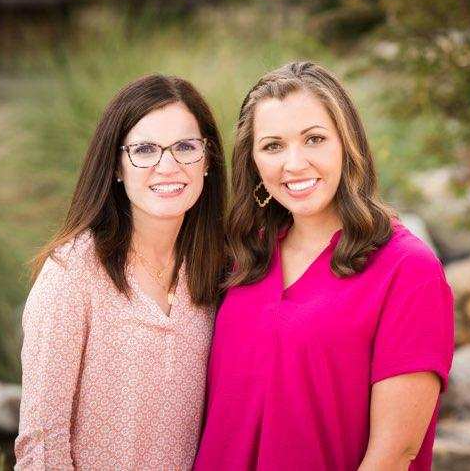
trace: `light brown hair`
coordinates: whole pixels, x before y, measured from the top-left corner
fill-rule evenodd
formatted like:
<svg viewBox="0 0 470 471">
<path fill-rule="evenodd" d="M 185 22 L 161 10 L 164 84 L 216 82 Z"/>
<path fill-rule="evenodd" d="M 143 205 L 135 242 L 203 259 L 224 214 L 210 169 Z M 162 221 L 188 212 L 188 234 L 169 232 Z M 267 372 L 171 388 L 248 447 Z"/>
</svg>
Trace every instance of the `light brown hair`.
<svg viewBox="0 0 470 471">
<path fill-rule="evenodd" d="M 354 105 L 343 87 L 330 71 L 312 62 L 293 62 L 263 76 L 245 97 L 240 111 L 232 160 L 232 182 L 233 196 L 228 219 L 228 245 L 234 268 L 224 287 L 253 283 L 266 275 L 279 231 L 293 223 L 292 214 L 273 198 L 265 208 L 260 208 L 253 197 L 253 190 L 261 179 L 253 158 L 253 129 L 254 113 L 257 103 L 266 98 L 276 98 L 281 100 L 291 93 L 301 90 L 309 91 L 322 103 L 335 125 L 343 147 L 343 161 L 341 178 L 335 197 L 335 201 L 343 227 L 342 237 L 335 249 L 331 262 L 331 268 L 338 277 L 349 276 L 363 270 L 369 255 L 389 239 L 392 231 L 391 220 L 394 214 L 380 199 L 377 189 L 377 176 L 365 131 Z"/>
<path fill-rule="evenodd" d="M 130 203 L 123 185 L 116 182 L 116 171 L 119 165 L 121 153 L 119 149 L 128 133 L 145 115 L 154 110 L 176 102 L 184 103 L 197 120 L 202 136 L 208 140 L 206 155 L 209 170 L 199 199 L 186 213 L 175 245 L 176 261 L 172 279 L 174 285 L 180 265 L 185 260 L 189 291 L 193 302 L 199 305 L 210 305 L 216 302 L 222 269 L 224 265 L 223 246 L 224 232 L 223 225 L 226 203 L 226 177 L 222 144 L 214 118 L 204 99 L 190 83 L 178 77 L 155 74 L 143 77 L 124 87 L 111 101 L 105 110 L 90 143 L 64 224 L 55 236 L 38 255 L 33 263 L 33 281 L 38 274 L 47 258 L 54 257 L 55 250 L 65 243 L 74 239 L 86 230 L 91 230 L 97 255 L 101 263 L 119 291 L 129 294 L 129 287 L 125 274 L 133 227 Z"/>
</svg>

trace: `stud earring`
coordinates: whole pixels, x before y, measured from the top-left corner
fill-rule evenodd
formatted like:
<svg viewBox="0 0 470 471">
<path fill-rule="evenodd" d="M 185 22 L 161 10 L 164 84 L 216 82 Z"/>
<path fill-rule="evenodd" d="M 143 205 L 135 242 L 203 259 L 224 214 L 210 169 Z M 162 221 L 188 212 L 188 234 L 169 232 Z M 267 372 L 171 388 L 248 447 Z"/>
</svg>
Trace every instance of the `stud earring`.
<svg viewBox="0 0 470 471">
<path fill-rule="evenodd" d="M 118 177 L 117 176 L 117 181 L 118 183 L 122 182 L 122 179 Z"/>
<path fill-rule="evenodd" d="M 204 174 L 204 176 L 205 178 L 208 174 L 207 170 Z"/>
<path fill-rule="evenodd" d="M 267 205 L 273 196 L 267 192 L 266 188 L 261 180 L 260 183 L 257 185 L 253 191 L 253 196 L 257 203 L 261 208 Z M 263 201 L 258 197 L 257 192 L 263 185 L 265 191 L 268 195 Z"/>
</svg>

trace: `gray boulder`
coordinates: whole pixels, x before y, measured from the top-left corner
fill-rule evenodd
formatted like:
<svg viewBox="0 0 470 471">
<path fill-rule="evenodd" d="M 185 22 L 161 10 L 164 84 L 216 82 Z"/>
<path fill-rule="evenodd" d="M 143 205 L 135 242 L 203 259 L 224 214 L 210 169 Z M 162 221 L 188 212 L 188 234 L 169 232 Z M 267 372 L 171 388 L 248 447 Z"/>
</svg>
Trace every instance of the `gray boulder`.
<svg viewBox="0 0 470 471">
<path fill-rule="evenodd" d="M 431 236 L 425 222 L 421 217 L 416 214 L 410 213 L 404 213 L 399 215 L 401 221 L 409 230 L 411 232 L 423 241 L 438 255 L 437 249 L 434 244 Z"/>
<path fill-rule="evenodd" d="M 442 414 L 454 417 L 461 419 L 470 420 L 470 345 L 466 345 L 456 350 L 453 361 L 452 368 L 450 373 L 449 384 L 447 392 L 442 396 L 441 409 Z"/>
<path fill-rule="evenodd" d="M 456 332 L 456 344 L 459 345 L 470 343 L 470 257 L 448 264 L 445 269 L 447 279 L 452 288 L 455 300 Z"/>
<path fill-rule="evenodd" d="M 413 203 L 413 211 L 423 218 L 440 253 L 444 260 L 455 260 L 470 255 L 470 189 L 463 183 L 464 178 L 468 178 L 468 169 L 448 166 L 414 174 L 411 178 L 411 182 L 421 193 L 422 199 Z"/>
<path fill-rule="evenodd" d="M 17 433 L 19 421 L 19 412 L 21 396 L 21 386 L 12 384 L 0 383 L 0 433 L 7 435 L 13 435 Z"/>
<path fill-rule="evenodd" d="M 449 418 L 445 420 L 441 420 L 438 425 L 437 434 L 433 449 L 433 471 L 470 471 L 470 421 L 461 421 Z"/>
</svg>

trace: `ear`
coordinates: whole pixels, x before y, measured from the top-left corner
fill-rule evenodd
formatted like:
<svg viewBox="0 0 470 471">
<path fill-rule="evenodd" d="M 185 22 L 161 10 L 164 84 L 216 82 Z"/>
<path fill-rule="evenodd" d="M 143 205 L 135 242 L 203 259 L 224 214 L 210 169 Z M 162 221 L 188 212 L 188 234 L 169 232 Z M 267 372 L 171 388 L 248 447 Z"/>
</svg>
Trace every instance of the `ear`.
<svg viewBox="0 0 470 471">
<path fill-rule="evenodd" d="M 122 162 L 118 160 L 116 163 L 116 165 L 114 175 L 114 179 L 119 183 L 120 183 L 124 180 L 123 179 Z"/>
</svg>

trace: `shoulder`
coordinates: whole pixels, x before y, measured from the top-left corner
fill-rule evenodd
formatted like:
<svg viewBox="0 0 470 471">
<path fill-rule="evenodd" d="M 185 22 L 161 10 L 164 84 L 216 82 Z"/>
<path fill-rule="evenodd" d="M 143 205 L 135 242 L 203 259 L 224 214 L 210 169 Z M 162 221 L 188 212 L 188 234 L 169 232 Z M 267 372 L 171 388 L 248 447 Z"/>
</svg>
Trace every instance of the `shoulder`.
<svg viewBox="0 0 470 471">
<path fill-rule="evenodd" d="M 93 237 L 90 231 L 85 231 L 64 244 L 56 248 L 54 252 L 46 261 L 36 282 L 49 280 L 53 282 L 58 282 L 65 279 L 69 282 L 78 283 L 90 279 L 91 274 L 94 272 L 97 266 L 97 259 L 95 251 Z"/>
<path fill-rule="evenodd" d="M 444 273 L 442 263 L 430 247 L 423 241 L 415 235 L 398 220 L 393 222 L 391 239 L 376 252 L 372 258 L 372 264 L 380 268 L 390 270 L 396 274 L 409 277 L 415 283 L 436 278 L 444 278 Z"/>
<path fill-rule="evenodd" d="M 64 244 L 55 249 L 54 256 L 64 262 L 78 262 L 87 259 L 87 261 L 94 257 L 94 240 L 91 231 L 88 230 L 83 232 Z"/>
<path fill-rule="evenodd" d="M 96 282 L 96 275 L 94 257 L 94 246 L 91 234 L 83 233 L 57 248 L 54 252 L 45 262 L 28 295 L 23 312 L 23 326 L 31 326 L 41 322 L 61 319 L 62 326 L 65 319 L 81 322 L 90 304 L 92 289 Z"/>
</svg>

